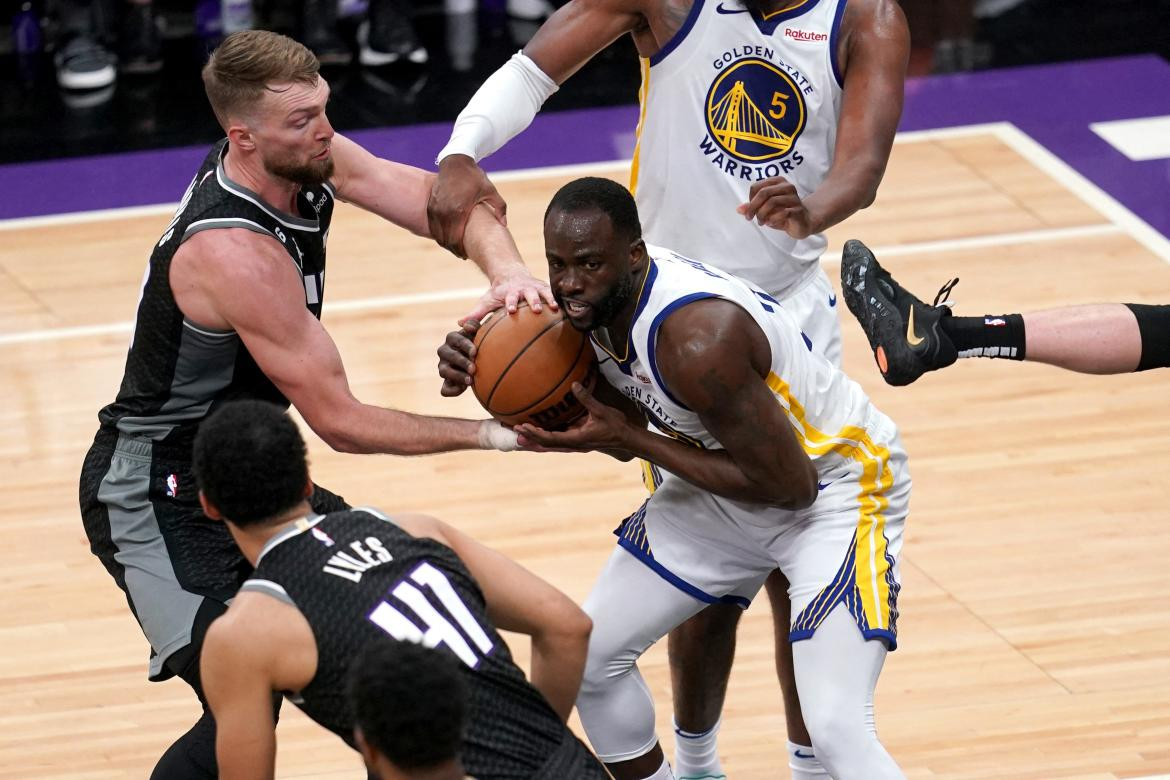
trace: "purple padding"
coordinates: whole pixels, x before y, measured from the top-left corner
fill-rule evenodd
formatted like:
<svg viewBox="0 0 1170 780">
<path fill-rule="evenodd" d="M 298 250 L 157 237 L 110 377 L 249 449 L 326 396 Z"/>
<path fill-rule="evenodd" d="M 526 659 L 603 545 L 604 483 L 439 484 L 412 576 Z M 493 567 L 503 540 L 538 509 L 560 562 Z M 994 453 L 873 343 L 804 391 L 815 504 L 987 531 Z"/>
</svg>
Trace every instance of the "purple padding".
<svg viewBox="0 0 1170 780">
<path fill-rule="evenodd" d="M 911 80 L 901 130 L 915 130 L 1004 121 L 1011 122 L 1164 235 L 1170 237 L 1170 159 L 1133 162 L 1094 133 L 1088 125 L 1102 121 L 1170 115 L 1170 65 L 1157 56 L 1150 55 Z"/>
<path fill-rule="evenodd" d="M 1170 65 L 1153 55 L 910 80 L 901 130 L 917 130 L 1009 120 L 1161 232 L 1170 237 L 1170 160 L 1135 163 L 1126 158 L 1088 129 L 1091 122 L 1170 114 Z M 0 201 L 0 219 L 178 201 L 207 147 L 186 148 L 0 166 L 0 183 L 9 197 Z M 633 149 L 637 106 L 568 111 L 538 116 L 530 128 L 485 162 L 487 170 L 506 170 L 630 158 Z M 431 124 L 352 132 L 351 136 L 376 154 L 428 169 L 449 134 L 450 123 Z"/>
<path fill-rule="evenodd" d="M 0 219 L 174 202 L 179 200 L 209 148 L 201 146 L 6 165 L 0 167 L 0 184 L 7 193 L 19 192 L 21 197 L 0 199 Z M 487 170 L 505 170 L 630 158 L 638 112 L 636 105 L 611 108 L 569 111 L 539 116 L 527 130 L 484 163 Z M 414 126 L 354 131 L 348 135 L 377 155 L 433 170 L 433 159 L 449 137 L 451 123 L 434 123 Z"/>
</svg>

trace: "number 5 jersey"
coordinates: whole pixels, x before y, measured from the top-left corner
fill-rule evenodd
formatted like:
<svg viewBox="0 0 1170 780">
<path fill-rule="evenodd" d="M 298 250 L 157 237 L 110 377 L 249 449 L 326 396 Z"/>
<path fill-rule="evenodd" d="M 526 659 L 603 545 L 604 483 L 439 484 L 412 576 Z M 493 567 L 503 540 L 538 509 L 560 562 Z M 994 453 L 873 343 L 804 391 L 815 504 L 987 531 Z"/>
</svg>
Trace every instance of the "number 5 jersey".
<svg viewBox="0 0 1170 780">
<path fill-rule="evenodd" d="M 318 648 L 318 671 L 303 690 L 285 695 L 309 716 L 353 746 L 353 724 L 345 696 L 345 681 L 350 662 L 367 642 L 387 636 L 424 645 L 459 657 L 469 693 L 462 759 L 466 772 L 479 780 L 498 778 L 605 778 L 604 770 L 562 722 L 538 690 L 529 683 L 489 619 L 481 589 L 453 551 L 435 540 L 410 536 L 386 516 L 367 507 L 307 517 L 271 539 L 263 549 L 253 576 L 240 589 L 259 592 L 293 605 L 307 618 Z M 387 708 L 402 705 L 387 701 Z"/>
</svg>

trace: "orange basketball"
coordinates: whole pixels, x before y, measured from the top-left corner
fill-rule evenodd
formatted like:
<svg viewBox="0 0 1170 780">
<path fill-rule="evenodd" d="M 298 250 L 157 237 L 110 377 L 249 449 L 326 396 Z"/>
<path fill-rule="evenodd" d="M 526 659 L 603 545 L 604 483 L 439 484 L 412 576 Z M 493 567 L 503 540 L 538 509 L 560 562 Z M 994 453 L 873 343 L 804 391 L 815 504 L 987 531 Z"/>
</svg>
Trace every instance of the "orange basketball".
<svg viewBox="0 0 1170 780">
<path fill-rule="evenodd" d="M 477 348 L 472 388 L 476 397 L 490 414 L 504 424 L 511 425 L 527 422 L 549 430 L 565 426 L 583 413 L 584 409 L 572 393 L 571 386 L 576 381 L 590 386 L 595 366 L 595 355 L 586 335 L 574 329 L 561 313 L 543 306 L 541 313 L 535 313 L 522 302 L 516 313 L 509 315 L 503 308 L 493 312 L 476 335 L 474 342 Z"/>
</svg>

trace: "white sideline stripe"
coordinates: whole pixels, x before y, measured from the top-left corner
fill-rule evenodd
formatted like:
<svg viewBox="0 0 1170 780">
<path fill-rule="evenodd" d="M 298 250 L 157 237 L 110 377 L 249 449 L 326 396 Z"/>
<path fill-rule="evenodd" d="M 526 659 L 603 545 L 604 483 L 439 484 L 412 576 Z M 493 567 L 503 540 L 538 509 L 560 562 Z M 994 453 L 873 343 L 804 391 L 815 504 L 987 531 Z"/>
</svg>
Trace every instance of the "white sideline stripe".
<svg viewBox="0 0 1170 780">
<path fill-rule="evenodd" d="M 1117 234 L 1125 231 L 1116 224 L 1103 224 L 999 234 L 907 244 L 869 247 L 877 258 L 890 255 L 911 255 L 950 252 L 999 246 L 1067 240 Z M 822 262 L 838 262 L 842 247 L 829 247 L 822 257 Z"/>
<path fill-rule="evenodd" d="M 1001 140 L 1042 171 L 1056 180 L 1111 222 L 1121 227 L 1133 238 L 1165 262 L 1170 263 L 1170 241 L 1111 196 L 1080 174 L 1069 165 L 1012 124 L 1004 122 L 994 126 L 992 132 Z"/>
<path fill-rule="evenodd" d="M 179 202 L 118 208 L 0 220 L 0 231 L 7 230 L 92 222 L 102 220 L 173 214 Z M 598 170 L 628 169 L 631 161 L 626 159 L 587 163 L 540 167 L 494 172 L 489 175 L 495 181 L 520 181 L 547 177 L 576 175 Z M 938 129 L 902 132 L 896 136 L 895 142 L 913 143 L 926 141 L 973 136 L 995 132 L 1001 123 L 991 123 Z"/>
<path fill-rule="evenodd" d="M 1170 114 L 1133 119 L 1091 123 L 1089 126 L 1092 131 L 1132 161 L 1140 162 L 1157 159 L 1170 158 Z"/>
<path fill-rule="evenodd" d="M 878 257 L 966 250 L 970 249 L 1072 239 L 1122 232 L 1117 225 L 1103 224 L 936 241 L 871 247 Z M 483 294 L 486 287 L 468 288 L 335 301 L 326 304 L 326 313 L 331 316 L 339 313 L 386 309 L 422 304 L 460 300 L 473 300 Z M 0 334 L 0 346 L 129 333 L 133 330 L 133 322 L 125 321 L 95 325 L 46 329 Z M 830 248 L 821 259 L 825 263 L 839 263 L 841 248 Z"/>
</svg>

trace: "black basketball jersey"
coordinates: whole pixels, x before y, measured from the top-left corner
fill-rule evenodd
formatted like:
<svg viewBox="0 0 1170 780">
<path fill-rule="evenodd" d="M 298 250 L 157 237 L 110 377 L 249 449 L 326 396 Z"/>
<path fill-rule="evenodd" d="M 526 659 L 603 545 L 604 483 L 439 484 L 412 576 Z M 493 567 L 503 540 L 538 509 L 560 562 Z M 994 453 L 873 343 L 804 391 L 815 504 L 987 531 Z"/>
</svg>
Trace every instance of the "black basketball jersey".
<svg viewBox="0 0 1170 780">
<path fill-rule="evenodd" d="M 467 773 L 479 779 L 605 777 L 600 764 L 587 753 L 516 664 L 487 615 L 483 596 L 473 577 L 452 550 L 434 540 L 411 536 L 375 509 L 359 508 L 307 518 L 272 538 L 262 550 L 254 575 L 240 589 L 264 593 L 294 605 L 305 617 L 314 634 L 318 650 L 318 668 L 311 683 L 288 697 L 311 718 L 352 745 L 353 720 L 345 701 L 345 679 L 350 662 L 368 641 L 388 637 L 421 643 L 457 657 L 468 684 L 469 700 L 462 758 Z M 572 769 L 566 769 L 565 755 L 574 756 Z"/>
<path fill-rule="evenodd" d="M 284 214 L 262 200 L 259 195 L 227 178 L 223 165 L 227 139 L 213 146 L 183 197 L 176 214 L 153 249 L 141 292 L 133 337 L 120 390 L 115 401 L 98 413 L 103 428 L 175 444 L 189 444 L 200 421 L 220 402 L 237 399 L 261 399 L 288 407 L 288 401 L 258 367 L 235 331 L 214 330 L 186 319 L 176 304 L 169 282 L 170 263 L 179 246 L 198 231 L 241 227 L 271 237 L 286 249 L 290 262 L 303 278 L 306 308 L 320 318 L 325 266 L 325 245 L 336 195 L 328 183 L 314 188 L 303 188 L 296 200 L 298 215 Z"/>
</svg>

